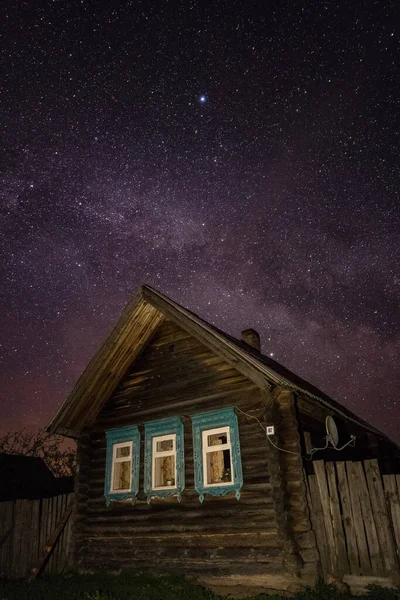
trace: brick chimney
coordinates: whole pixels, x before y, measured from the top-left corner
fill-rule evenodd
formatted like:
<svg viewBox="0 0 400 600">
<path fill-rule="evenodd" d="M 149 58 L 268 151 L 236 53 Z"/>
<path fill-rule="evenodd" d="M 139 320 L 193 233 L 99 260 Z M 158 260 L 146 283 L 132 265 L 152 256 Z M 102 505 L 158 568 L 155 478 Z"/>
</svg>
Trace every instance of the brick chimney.
<svg viewBox="0 0 400 600">
<path fill-rule="evenodd" d="M 243 342 L 258 352 L 262 351 L 261 350 L 260 336 L 258 332 L 255 330 L 251 328 L 250 328 L 241 332 L 241 341 Z"/>
</svg>

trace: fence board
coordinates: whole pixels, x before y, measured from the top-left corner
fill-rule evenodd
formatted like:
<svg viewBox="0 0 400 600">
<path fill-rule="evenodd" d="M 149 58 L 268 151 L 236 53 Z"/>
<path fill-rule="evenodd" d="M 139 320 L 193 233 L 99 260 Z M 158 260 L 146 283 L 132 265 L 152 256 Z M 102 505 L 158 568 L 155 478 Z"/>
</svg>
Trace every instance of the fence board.
<svg viewBox="0 0 400 600">
<path fill-rule="evenodd" d="M 380 551 L 382 556 L 385 570 L 388 575 L 398 571 L 399 565 L 398 563 L 396 549 L 393 543 L 393 539 L 391 530 L 389 517 L 382 484 L 378 461 L 374 459 L 364 462 L 371 501 L 375 521 L 377 525 L 377 531 L 379 542 Z"/>
<path fill-rule="evenodd" d="M 32 509 L 31 534 L 30 532 L 32 542 L 31 547 L 32 554 L 30 563 L 29 570 L 32 565 L 37 559 L 39 551 L 39 545 L 40 523 L 40 508 L 41 500 L 37 498 L 34 502 Z"/>
<path fill-rule="evenodd" d="M 57 514 L 56 511 L 57 506 L 56 505 L 56 497 L 52 497 L 50 500 L 50 518 L 48 524 L 48 534 L 46 538 L 47 540 L 51 536 L 53 532 L 56 525 Z M 47 563 L 49 575 L 54 573 L 54 558 L 53 554 L 51 554 Z"/>
<path fill-rule="evenodd" d="M 360 462 L 329 462 L 317 461 L 313 463 L 315 474 L 307 477 L 310 517 L 315 534 L 325 577 L 329 573 L 341 579 L 351 577 L 366 581 L 374 577 L 389 578 L 394 582 L 400 580 L 400 475 L 381 475 L 377 459 Z"/>
<path fill-rule="evenodd" d="M 0 575 L 6 576 L 5 575 L 10 572 L 12 541 L 13 515 L 14 502 L 4 502 L 0 504 L 0 537 L 3 541 L 0 548 Z"/>
<path fill-rule="evenodd" d="M 340 506 L 337 488 L 335 464 L 336 463 L 330 462 L 326 464 L 326 469 L 330 502 L 331 515 L 335 545 L 335 550 L 339 577 L 342 578 L 344 574 L 349 572 L 349 562 L 347 557 L 347 553 Z"/>
<path fill-rule="evenodd" d="M 358 472 L 358 488 L 366 534 L 373 575 L 381 575 L 385 572 L 379 542 L 378 534 L 373 512 L 370 495 L 362 462 L 353 462 L 353 468 Z"/>
<path fill-rule="evenodd" d="M 395 475 L 383 475 L 383 479 L 385 491 L 387 496 L 388 506 L 390 512 L 392 525 L 395 537 L 398 555 L 400 551 L 400 488 L 398 489 Z"/>
<path fill-rule="evenodd" d="M 340 497 L 343 516 L 343 522 L 347 547 L 347 552 L 350 570 L 351 575 L 360 575 L 360 569 L 358 552 L 357 541 L 354 525 L 354 519 L 353 515 L 348 482 L 345 463 L 343 462 L 337 462 L 336 467 L 338 479 L 338 488 Z"/>
<path fill-rule="evenodd" d="M 354 467 L 355 463 L 346 462 L 352 512 L 354 517 L 354 527 L 356 535 L 361 571 L 361 575 L 368 575 L 372 574 L 372 570 L 368 548 L 367 539 L 365 533 L 363 521 L 363 514 L 358 491 L 360 486 L 359 477 L 359 471 Z"/>
<path fill-rule="evenodd" d="M 50 537 L 46 542 L 41 555 L 36 565 L 32 569 L 29 577 L 27 582 L 32 582 L 38 575 L 41 571 L 49 555 L 52 551 L 61 533 L 70 517 L 72 510 L 72 506 L 73 505 L 69 506 L 60 520 L 56 525 L 56 526 Z"/>
<path fill-rule="evenodd" d="M 327 575 L 330 573 L 331 566 L 328 548 L 326 542 L 326 537 L 323 513 L 318 486 L 315 476 L 309 476 L 308 479 L 309 492 L 310 515 L 313 528 L 316 536 L 318 549 L 320 554 L 321 564 L 324 574 Z"/>
<path fill-rule="evenodd" d="M 65 531 L 65 526 L 64 528 L 59 539 L 57 551 L 58 551 L 57 566 L 57 572 L 62 572 L 62 568 L 63 558 L 62 554 L 63 552 L 64 539 Z M 64 494 L 61 498 L 61 513 L 62 515 L 65 509 L 65 496 Z"/>
<path fill-rule="evenodd" d="M 57 553 L 57 572 L 61 572 L 62 562 L 62 558 L 61 553 L 62 549 L 63 541 L 64 528 L 61 533 L 61 534 L 60 538 L 58 542 Z M 60 496 L 60 508 L 59 517 L 61 518 L 65 511 L 66 506 L 65 505 L 65 495 L 61 495 L 63 496 Z"/>
<path fill-rule="evenodd" d="M 323 515 L 325 528 L 326 542 L 331 550 L 329 556 L 331 568 L 331 573 L 336 576 L 339 570 L 338 565 L 338 561 L 335 548 L 335 543 L 330 510 L 330 500 L 328 491 L 324 461 L 317 461 L 313 463 L 316 478 L 320 494 Z"/>
<path fill-rule="evenodd" d="M 57 557 L 58 539 L 54 546 L 53 552 L 52 552 L 50 557 L 51 567 L 51 573 L 54 574 L 57 572 Z M 59 496 L 53 498 L 54 505 L 53 508 L 54 514 L 55 520 L 54 518 L 55 523 L 52 527 L 52 534 L 57 524 L 59 519 Z"/>
<path fill-rule="evenodd" d="M 69 518 L 66 525 L 66 529 L 65 536 L 66 534 L 65 549 L 65 561 L 63 566 L 63 570 L 68 569 L 71 559 L 72 534 L 73 512 Z M 73 505 L 73 493 L 67 495 L 67 505 Z"/>
<path fill-rule="evenodd" d="M 57 497 L 53 497 L 51 499 L 50 519 L 49 524 L 48 534 L 46 538 L 47 539 L 51 536 L 55 528 L 57 521 Z M 48 571 L 51 575 L 55 573 L 54 564 L 55 559 L 54 556 L 54 551 L 50 556 L 47 563 L 48 567 Z"/>
<path fill-rule="evenodd" d="M 58 573 L 62 573 L 67 565 L 68 555 L 69 531 L 69 524 L 71 519 L 69 518 L 67 523 L 62 533 L 62 537 L 60 545 L 60 560 Z M 63 511 L 66 511 L 70 498 L 70 496 L 66 494 L 63 498 Z"/>
<path fill-rule="evenodd" d="M 47 541 L 66 511 L 67 507 L 67 501 L 73 495 L 65 495 L 48 499 L 28 500 L 19 500 L 7 502 L 0 502 L 0 576 L 15 578 L 28 577 L 33 564 L 37 564 Z M 67 561 L 70 537 L 63 531 L 63 540 L 59 542 L 57 557 L 53 560 L 53 572 L 58 573 L 64 569 Z M 9 535 L 1 542 L 6 532 L 10 531 Z"/>
<path fill-rule="evenodd" d="M 12 540 L 12 557 L 11 572 L 11 576 L 16 578 L 21 577 L 20 573 L 21 569 L 21 562 L 20 558 L 21 554 L 21 547 L 22 525 L 22 512 L 23 500 L 16 500 L 14 508 L 14 522 Z"/>
<path fill-rule="evenodd" d="M 55 555 L 55 572 L 60 573 L 60 562 L 61 564 L 60 551 L 62 542 L 62 538 L 63 530 L 58 540 L 55 550 L 56 554 Z M 61 495 L 57 497 L 57 523 L 59 522 L 63 514 L 64 510 L 64 506 L 63 502 L 65 496 Z"/>
<path fill-rule="evenodd" d="M 17 524 L 19 512 L 17 502 L 14 502 L 13 511 L 13 527 L 12 531 L 10 535 L 10 541 L 11 541 L 10 545 L 9 570 L 11 578 L 14 576 L 14 569 L 15 559 L 14 557 L 15 553 L 14 549 L 16 545 L 16 534 L 18 526 Z"/>
<path fill-rule="evenodd" d="M 21 515 L 20 515 L 22 527 L 21 528 L 21 538 L 19 562 L 19 577 L 25 577 L 29 571 L 30 555 L 31 551 L 30 547 L 31 539 L 30 535 L 31 531 L 32 509 L 32 501 L 25 499 L 27 500 L 22 500 L 21 511 Z"/>
<path fill-rule="evenodd" d="M 45 544 L 46 540 L 49 536 L 48 535 L 50 517 L 51 503 L 51 498 L 47 498 L 43 500 L 44 506 L 42 530 L 42 539 L 40 544 L 39 553 L 40 554 Z M 48 565 L 46 564 L 44 571 L 47 572 Z"/>
<path fill-rule="evenodd" d="M 399 500 L 399 504 L 400 502 L 400 475 L 396 475 L 397 492 L 397 496 Z M 398 535 L 399 538 L 400 536 L 400 525 L 399 523 L 396 527 L 395 534 L 396 532 L 396 540 Z M 398 545 L 398 550 L 399 556 L 400 558 L 400 545 Z"/>
<path fill-rule="evenodd" d="M 0 503 L 0 550 L 7 540 L 11 532 L 12 523 L 8 523 L 8 511 L 9 513 L 8 507 L 9 503 L 4 501 L 3 506 L 3 510 Z"/>
<path fill-rule="evenodd" d="M 8 568 L 8 572 L 12 573 L 11 572 L 12 568 L 13 542 L 13 535 L 15 516 L 15 503 L 10 501 L 11 510 L 10 512 L 11 516 L 10 520 L 10 524 L 12 528 L 11 532 L 8 538 L 7 544 L 4 549 L 8 553 L 6 557 L 6 564 Z"/>
<path fill-rule="evenodd" d="M 39 547 L 38 552 L 40 553 L 45 543 L 46 539 L 46 529 L 48 514 L 48 510 L 49 500 L 45 497 L 41 502 L 41 515 L 40 524 L 39 543 Z"/>
</svg>

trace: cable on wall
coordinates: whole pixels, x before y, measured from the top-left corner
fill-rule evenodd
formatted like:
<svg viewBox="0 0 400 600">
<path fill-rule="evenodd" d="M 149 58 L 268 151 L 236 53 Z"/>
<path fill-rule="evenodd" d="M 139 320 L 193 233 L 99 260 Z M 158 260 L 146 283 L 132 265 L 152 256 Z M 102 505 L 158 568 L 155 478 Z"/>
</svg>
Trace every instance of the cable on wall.
<svg viewBox="0 0 400 600">
<path fill-rule="evenodd" d="M 265 433 L 266 436 L 271 445 L 277 449 L 283 452 L 291 454 L 298 456 L 303 456 L 299 453 L 284 449 L 279 447 L 271 441 L 271 436 L 267 434 L 267 427 L 263 425 L 259 419 L 253 415 L 249 415 L 251 414 L 245 412 L 235 405 L 234 408 L 244 415 L 254 419 L 257 421 Z"/>
<path fill-rule="evenodd" d="M 345 444 L 339 448 L 333 445 L 331 445 L 329 449 L 332 449 L 337 451 L 341 451 L 348 446 L 350 446 L 354 447 L 356 438 L 355 436 L 351 436 L 351 439 Z M 329 445 L 328 439 L 327 442 L 325 446 L 321 448 L 312 448 L 310 452 L 310 456 L 312 457 L 313 456 L 315 452 L 327 449 Z"/>
<path fill-rule="evenodd" d="M 264 432 L 270 444 L 279 451 L 291 454 L 302 457 L 306 460 L 312 461 L 313 456 L 315 452 L 328 449 L 328 447 L 337 451 L 341 451 L 348 446 L 354 447 L 356 438 L 353 434 L 349 441 L 345 444 L 339 448 L 338 448 L 333 441 L 329 447 L 329 438 L 327 437 L 325 446 L 320 448 L 313 448 L 309 454 L 309 456 L 306 456 L 299 453 L 284 449 L 278 446 L 272 441 L 271 436 L 267 432 L 267 426 L 263 425 L 259 419 L 253 415 L 247 413 L 235 405 L 234 408 L 244 415 L 253 419 L 257 421 Z"/>
</svg>

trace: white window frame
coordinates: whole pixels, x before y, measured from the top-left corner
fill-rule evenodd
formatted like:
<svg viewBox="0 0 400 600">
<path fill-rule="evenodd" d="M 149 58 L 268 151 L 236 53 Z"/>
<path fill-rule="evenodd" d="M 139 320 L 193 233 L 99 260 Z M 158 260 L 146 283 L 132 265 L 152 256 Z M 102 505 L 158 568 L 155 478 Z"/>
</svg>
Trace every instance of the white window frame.
<svg viewBox="0 0 400 600">
<path fill-rule="evenodd" d="M 130 492 L 132 489 L 133 478 L 132 475 L 133 453 L 133 444 L 132 440 L 127 442 L 121 442 L 113 444 L 112 470 L 111 475 L 111 486 L 110 493 L 123 493 Z M 115 464 L 123 462 L 128 462 L 128 460 L 131 464 L 130 475 L 130 487 L 125 489 L 114 489 L 114 480 Z M 130 447 L 130 453 L 129 457 L 117 457 L 117 450 L 123 447 Z"/>
<path fill-rule="evenodd" d="M 230 426 L 228 425 L 222 427 L 202 430 L 202 444 L 203 466 L 203 484 L 204 488 L 225 487 L 233 484 L 235 475 L 234 473 L 232 457 L 232 451 L 230 431 Z M 221 451 L 228 450 L 230 451 L 230 458 L 231 482 L 210 483 L 212 484 L 207 483 L 207 454 L 211 452 Z M 217 434 L 225 434 L 227 438 L 227 443 L 212 446 L 208 446 L 207 438 L 212 435 L 216 435 Z"/>
<path fill-rule="evenodd" d="M 176 488 L 177 484 L 177 463 L 176 440 L 176 434 L 174 433 L 172 434 L 168 434 L 157 436 L 153 436 L 152 441 L 152 490 L 156 491 L 161 490 L 169 490 L 172 488 Z M 166 457 L 168 456 L 174 456 L 175 458 L 174 465 L 175 463 L 174 474 L 174 486 L 155 486 L 155 476 L 156 472 L 155 469 L 156 459 Z M 172 439 L 173 445 L 172 450 L 164 451 L 157 451 L 157 443 L 167 441 Z"/>
</svg>

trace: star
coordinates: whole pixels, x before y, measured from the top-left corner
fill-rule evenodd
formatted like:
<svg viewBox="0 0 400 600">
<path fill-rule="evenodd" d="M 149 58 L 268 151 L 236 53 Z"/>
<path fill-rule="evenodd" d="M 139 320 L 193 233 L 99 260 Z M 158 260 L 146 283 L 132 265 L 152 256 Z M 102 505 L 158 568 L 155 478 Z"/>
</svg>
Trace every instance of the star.
<svg viewBox="0 0 400 600">
<path fill-rule="evenodd" d="M 8 99 L 0 126 L 0 150 L 7 158 L 0 166 L 1 190 L 0 280 L 1 302 L 13 310 L 2 311 L 0 359 L 0 432 L 28 426 L 38 412 L 43 427 L 49 422 L 99 343 L 139 285 L 146 282 L 234 337 L 253 325 L 259 330 L 265 353 L 359 414 L 400 442 L 399 304 L 400 277 L 399 210 L 394 190 L 395 106 L 394 2 L 325 2 L 327 15 L 305 6 L 299 27 L 293 28 L 299 2 L 281 10 L 277 5 L 267 39 L 264 25 L 272 20 L 268 3 L 236 3 L 233 10 L 223 14 L 218 3 L 210 3 L 206 14 L 197 14 L 195 29 L 189 28 L 195 3 L 183 3 L 172 28 L 168 11 L 152 11 L 143 0 L 137 1 L 141 35 L 131 35 L 135 15 L 127 15 L 120 1 L 109 0 L 86 12 L 83 36 L 77 36 L 74 3 L 58 3 L 64 10 L 48 6 L 33 16 L 27 11 L 8 11 L 4 50 L 17 58 L 7 62 Z M 350 53 L 347 27 L 340 16 L 350 3 L 353 27 Z M 368 65 L 364 53 L 365 43 L 370 49 Z M 163 50 L 177 46 L 183 54 Z M 43 56 L 54 58 L 43 68 Z M 107 22 L 104 36 L 97 28 Z"/>
</svg>

